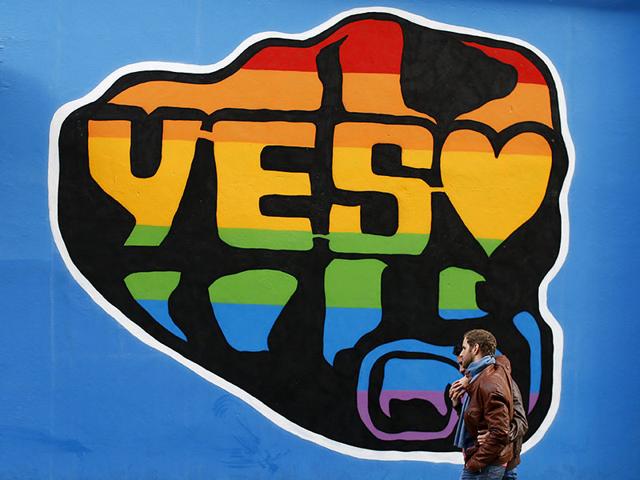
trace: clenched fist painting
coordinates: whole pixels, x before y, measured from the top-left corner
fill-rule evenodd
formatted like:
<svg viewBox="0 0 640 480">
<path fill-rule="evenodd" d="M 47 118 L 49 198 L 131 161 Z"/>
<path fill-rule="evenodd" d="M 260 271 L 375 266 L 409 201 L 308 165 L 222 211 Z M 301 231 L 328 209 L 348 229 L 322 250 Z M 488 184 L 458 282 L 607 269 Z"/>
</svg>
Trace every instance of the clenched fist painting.
<svg viewBox="0 0 640 480">
<path fill-rule="evenodd" d="M 445 393 L 458 374 L 452 347 L 472 328 L 486 328 L 497 336 L 499 351 L 510 358 L 530 416 L 525 448 L 538 442 L 554 418 L 559 400 L 562 329 L 546 306 L 546 287 L 566 255 L 566 176 L 572 160 L 562 91 L 556 71 L 540 52 L 520 41 L 437 23 L 396 10 L 372 9 L 347 12 L 311 31 L 300 35 L 261 34 L 246 41 L 230 57 L 212 67 L 152 62 L 130 65 L 112 74 L 87 97 L 62 107 L 53 121 L 50 176 L 51 214 L 57 244 L 72 274 L 91 296 L 134 335 L 247 402 L 284 429 L 334 450 L 363 458 L 459 461 L 452 442 L 457 415 Z"/>
</svg>

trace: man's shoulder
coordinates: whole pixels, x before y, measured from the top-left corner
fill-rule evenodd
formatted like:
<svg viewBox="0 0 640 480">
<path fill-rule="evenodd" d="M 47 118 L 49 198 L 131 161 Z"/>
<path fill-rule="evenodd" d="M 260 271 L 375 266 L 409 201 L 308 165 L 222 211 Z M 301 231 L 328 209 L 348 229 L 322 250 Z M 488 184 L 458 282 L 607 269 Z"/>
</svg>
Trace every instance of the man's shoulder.
<svg viewBox="0 0 640 480">
<path fill-rule="evenodd" d="M 491 365 L 483 371 L 481 375 L 479 375 L 477 379 L 478 383 L 477 387 L 483 394 L 488 395 L 497 393 L 505 396 L 510 395 L 510 389 L 507 377 L 504 371 L 504 369 L 497 365 Z"/>
</svg>

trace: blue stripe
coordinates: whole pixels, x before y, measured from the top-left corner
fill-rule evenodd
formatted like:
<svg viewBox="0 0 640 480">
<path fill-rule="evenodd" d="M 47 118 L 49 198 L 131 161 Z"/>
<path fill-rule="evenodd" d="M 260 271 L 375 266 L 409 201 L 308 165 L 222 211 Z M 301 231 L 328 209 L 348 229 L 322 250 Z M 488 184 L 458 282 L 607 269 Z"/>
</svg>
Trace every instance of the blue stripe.
<svg viewBox="0 0 640 480">
<path fill-rule="evenodd" d="M 382 316 L 381 310 L 376 308 L 339 308 L 331 307 L 326 310 L 324 333 L 323 355 L 329 364 L 333 365 L 336 353 L 341 350 L 353 347 L 362 336 L 376 328 L 380 323 Z"/>
<path fill-rule="evenodd" d="M 239 351 L 255 352 L 268 350 L 267 340 L 269 334 L 283 307 L 276 305 L 256 305 L 212 303 L 213 310 L 219 325 L 225 338 L 231 347 Z M 186 336 L 173 321 L 170 317 L 167 300 L 138 300 L 139 304 L 163 327 L 180 338 L 186 340 Z"/>
<path fill-rule="evenodd" d="M 442 319 L 449 320 L 449 319 L 456 320 L 466 319 L 479 318 L 486 316 L 488 314 L 484 311 L 479 309 L 471 309 L 467 310 L 463 309 L 440 309 L 439 314 Z"/>
<path fill-rule="evenodd" d="M 455 361 L 456 357 L 453 354 L 453 348 L 450 346 L 438 346 L 411 339 L 404 339 L 395 341 L 378 346 L 367 354 L 362 362 L 358 382 L 358 390 L 367 390 L 368 386 L 370 373 L 374 363 L 381 357 L 387 353 L 394 352 L 415 352 L 428 353 L 450 359 Z M 456 375 L 457 369 L 451 365 L 452 372 L 452 376 L 455 380 L 460 377 Z M 443 391 L 447 382 L 440 387 Z"/>
<path fill-rule="evenodd" d="M 441 362 L 425 359 L 407 359 L 393 358 L 388 361 L 385 366 L 383 386 L 383 390 L 417 390 L 441 392 L 445 389 L 446 385 L 453 382 L 461 377 L 461 374 L 454 368 L 448 364 Z"/>
<path fill-rule="evenodd" d="M 541 383 L 541 341 L 540 332 L 535 318 L 527 312 L 521 312 L 514 317 L 514 323 L 516 327 L 529 343 L 530 351 L 530 367 L 531 379 L 530 392 L 539 392 Z"/>
<path fill-rule="evenodd" d="M 173 321 L 170 316 L 168 308 L 168 302 L 165 300 L 145 300 L 139 299 L 138 302 L 152 317 L 166 329 L 178 337 L 187 340 L 185 335 Z"/>
<path fill-rule="evenodd" d="M 260 305 L 238 304 L 212 303 L 214 312 L 219 325 L 227 341 L 231 347 L 239 351 L 251 352 L 268 351 L 268 336 L 283 308 L 279 305 Z"/>
</svg>

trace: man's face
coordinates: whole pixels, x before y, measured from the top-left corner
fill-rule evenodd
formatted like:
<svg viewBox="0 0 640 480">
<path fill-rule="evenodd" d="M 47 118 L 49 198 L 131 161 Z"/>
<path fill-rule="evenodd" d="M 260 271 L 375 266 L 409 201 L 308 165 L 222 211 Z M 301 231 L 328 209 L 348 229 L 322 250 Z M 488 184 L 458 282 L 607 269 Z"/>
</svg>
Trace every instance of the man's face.
<svg viewBox="0 0 640 480">
<path fill-rule="evenodd" d="M 471 346 L 465 337 L 462 344 L 462 349 L 458 357 L 458 361 L 461 371 L 468 369 L 469 364 L 473 362 L 478 352 L 478 344 Z"/>
<path fill-rule="evenodd" d="M 462 360 L 462 352 L 459 352 L 457 356 L 457 361 L 459 369 L 460 374 L 464 374 L 466 369 L 463 367 Z"/>
</svg>

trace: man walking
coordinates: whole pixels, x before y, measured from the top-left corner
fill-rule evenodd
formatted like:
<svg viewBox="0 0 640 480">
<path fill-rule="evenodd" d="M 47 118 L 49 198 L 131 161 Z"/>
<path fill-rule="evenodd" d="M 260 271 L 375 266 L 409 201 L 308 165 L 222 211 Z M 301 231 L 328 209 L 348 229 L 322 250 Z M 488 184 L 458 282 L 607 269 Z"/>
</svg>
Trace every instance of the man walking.
<svg viewBox="0 0 640 480">
<path fill-rule="evenodd" d="M 503 478 L 507 464 L 513 459 L 513 445 L 509 438 L 510 423 L 514 413 L 513 399 L 511 388 L 510 368 L 508 362 L 495 362 L 496 338 L 489 331 L 477 329 L 465 333 L 459 358 L 461 369 L 465 370 L 469 381 L 461 380 L 454 382 L 450 390 L 451 399 L 460 397 L 465 390 L 467 394 L 464 399 L 455 437 L 455 444 L 463 450 L 465 464 L 460 480 L 499 480 Z M 479 433 L 483 432 L 482 444 L 478 440 Z"/>
<path fill-rule="evenodd" d="M 528 423 L 521 393 L 516 382 L 511 377 L 511 382 L 514 410 L 514 414 L 510 424 L 509 436 L 509 440 L 513 445 L 513 458 L 507 465 L 503 480 L 517 480 L 517 467 L 520 463 L 520 455 L 524 436 L 528 429 Z M 496 363 L 504 365 L 510 371 L 511 369 L 509 360 L 503 355 L 495 356 Z M 488 432 L 480 432 L 477 439 L 479 446 L 483 444 Z"/>
</svg>

